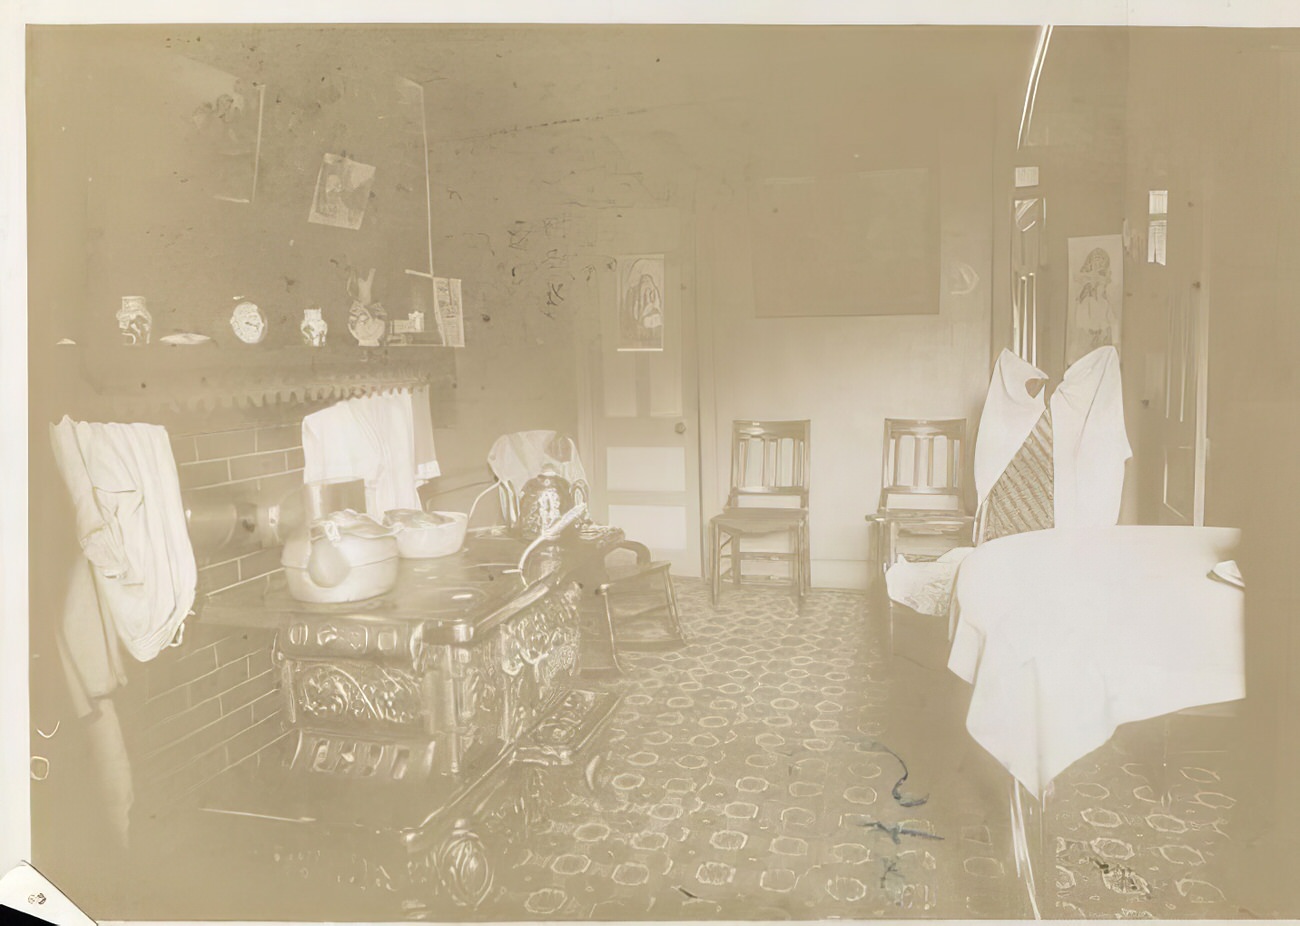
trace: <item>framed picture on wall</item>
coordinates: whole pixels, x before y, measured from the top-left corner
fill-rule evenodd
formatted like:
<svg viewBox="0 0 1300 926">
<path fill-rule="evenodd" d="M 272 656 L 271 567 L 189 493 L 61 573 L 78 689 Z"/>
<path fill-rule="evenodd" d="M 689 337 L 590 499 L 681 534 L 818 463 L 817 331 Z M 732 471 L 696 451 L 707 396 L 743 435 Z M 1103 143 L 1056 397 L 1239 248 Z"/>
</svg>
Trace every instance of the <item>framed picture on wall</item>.
<svg viewBox="0 0 1300 926">
<path fill-rule="evenodd" d="M 184 157 L 200 187 L 215 199 L 235 203 L 251 203 L 255 199 L 262 144 L 263 107 L 266 86 L 181 56 L 167 60 L 167 102 L 163 109 L 164 116 L 183 127 Z"/>
<path fill-rule="evenodd" d="M 619 326 L 618 351 L 664 351 L 664 327 L 666 323 L 665 288 L 665 257 L 661 254 L 620 257 L 617 261 Z"/>
<path fill-rule="evenodd" d="M 1094 349 L 1105 345 L 1120 346 L 1123 292 L 1123 235 L 1114 235 L 1072 238 L 1068 239 L 1068 262 L 1069 272 L 1067 309 L 1066 358 L 1067 366 Z"/>
<path fill-rule="evenodd" d="M 361 227 L 376 172 L 375 166 L 353 161 L 346 157 L 327 153 L 323 157 L 316 184 L 311 210 L 308 218 L 309 222 L 356 230 Z"/>
<path fill-rule="evenodd" d="M 938 314 L 942 277 L 940 265 L 940 173 L 937 163 L 910 168 L 763 178 L 749 189 L 749 219 L 755 316 L 761 318 L 838 316 Z"/>
</svg>

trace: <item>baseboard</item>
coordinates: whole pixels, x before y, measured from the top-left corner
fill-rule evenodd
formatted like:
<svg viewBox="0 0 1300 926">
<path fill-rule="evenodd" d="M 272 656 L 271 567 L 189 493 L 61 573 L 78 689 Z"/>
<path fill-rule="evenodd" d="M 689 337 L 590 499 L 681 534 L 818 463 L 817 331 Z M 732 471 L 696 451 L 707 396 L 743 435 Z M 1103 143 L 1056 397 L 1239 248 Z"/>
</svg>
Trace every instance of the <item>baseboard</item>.
<svg viewBox="0 0 1300 926">
<path fill-rule="evenodd" d="M 814 559 L 811 564 L 811 584 L 814 589 L 844 590 L 863 591 L 868 589 L 871 576 L 871 566 L 866 560 L 834 560 Z"/>
</svg>

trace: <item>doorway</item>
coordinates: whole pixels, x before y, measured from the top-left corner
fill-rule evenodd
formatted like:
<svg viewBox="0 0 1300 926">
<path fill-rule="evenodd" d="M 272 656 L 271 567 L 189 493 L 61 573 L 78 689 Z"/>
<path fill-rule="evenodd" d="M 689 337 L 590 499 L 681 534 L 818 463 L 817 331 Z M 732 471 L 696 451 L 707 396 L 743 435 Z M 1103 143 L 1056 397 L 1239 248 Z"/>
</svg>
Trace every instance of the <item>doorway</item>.
<svg viewBox="0 0 1300 926">
<path fill-rule="evenodd" d="M 587 340 L 582 440 L 592 491 L 592 517 L 624 530 L 628 538 L 647 545 L 655 559 L 670 561 L 674 575 L 696 577 L 701 575 L 700 518 L 699 374 L 695 326 L 694 232 L 676 208 L 612 210 L 597 221 L 597 247 L 601 257 L 593 283 L 599 337 Z"/>
</svg>

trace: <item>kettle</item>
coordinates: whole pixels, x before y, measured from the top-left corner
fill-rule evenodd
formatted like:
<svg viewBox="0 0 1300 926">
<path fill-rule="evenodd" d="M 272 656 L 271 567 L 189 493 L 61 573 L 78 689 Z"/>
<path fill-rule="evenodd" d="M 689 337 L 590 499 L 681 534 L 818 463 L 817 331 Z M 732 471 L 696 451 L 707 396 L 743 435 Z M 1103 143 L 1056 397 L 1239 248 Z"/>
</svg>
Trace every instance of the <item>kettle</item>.
<svg viewBox="0 0 1300 926">
<path fill-rule="evenodd" d="M 303 602 L 336 603 L 358 601 L 384 594 L 392 589 L 397 580 L 399 549 L 394 531 L 353 510 L 343 510 L 317 519 L 295 531 L 284 545 L 281 561 L 291 597 Z"/>
<path fill-rule="evenodd" d="M 572 484 L 562 476 L 554 464 L 548 463 L 543 465 L 539 473 L 524 485 L 519 508 L 519 532 L 522 539 L 532 541 L 548 533 L 567 512 L 586 501 L 585 487 L 581 482 Z"/>
</svg>

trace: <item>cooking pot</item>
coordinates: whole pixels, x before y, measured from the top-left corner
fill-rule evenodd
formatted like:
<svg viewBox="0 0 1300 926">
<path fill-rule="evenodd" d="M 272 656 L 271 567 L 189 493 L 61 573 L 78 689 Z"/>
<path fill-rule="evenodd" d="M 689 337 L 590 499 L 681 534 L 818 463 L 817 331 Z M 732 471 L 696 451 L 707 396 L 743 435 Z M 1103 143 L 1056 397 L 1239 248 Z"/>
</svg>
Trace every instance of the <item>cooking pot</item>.
<svg viewBox="0 0 1300 926">
<path fill-rule="evenodd" d="M 394 531 L 353 510 L 342 510 L 316 519 L 293 533 L 284 546 L 281 559 L 291 597 L 301 601 L 319 603 L 354 602 L 384 594 L 394 587 L 398 575 L 399 551 Z"/>
<path fill-rule="evenodd" d="M 453 554 L 461 550 L 467 531 L 469 514 L 460 512 L 397 509 L 387 512 L 383 523 L 395 532 L 399 553 L 402 558 L 435 558 Z"/>
</svg>

